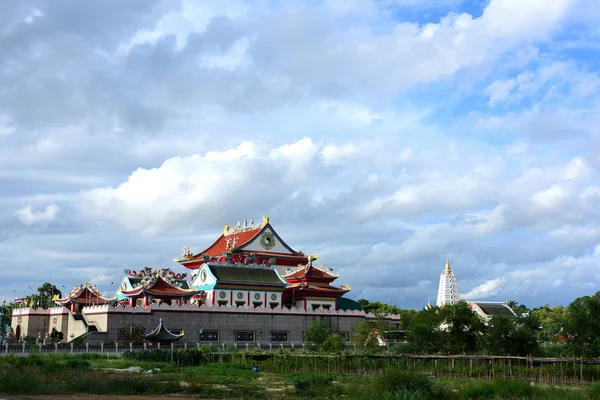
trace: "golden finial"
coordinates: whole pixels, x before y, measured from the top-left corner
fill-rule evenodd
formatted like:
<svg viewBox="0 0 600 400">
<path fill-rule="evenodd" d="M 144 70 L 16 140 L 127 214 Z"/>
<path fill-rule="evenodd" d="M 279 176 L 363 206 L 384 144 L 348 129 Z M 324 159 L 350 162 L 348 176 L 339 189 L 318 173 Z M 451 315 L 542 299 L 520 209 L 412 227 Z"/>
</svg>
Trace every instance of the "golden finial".
<svg viewBox="0 0 600 400">
<path fill-rule="evenodd" d="M 270 221 L 269 216 L 263 216 L 262 221 L 262 227 L 263 227 L 270 223 Z"/>
<path fill-rule="evenodd" d="M 230 227 L 229 225 L 225 225 L 224 227 L 223 234 L 226 235 L 228 234 Z"/>
<path fill-rule="evenodd" d="M 451 272 L 450 265 L 448 257 L 447 257 L 445 266 L 445 270 L 444 271 L 446 275 L 449 275 Z"/>
</svg>

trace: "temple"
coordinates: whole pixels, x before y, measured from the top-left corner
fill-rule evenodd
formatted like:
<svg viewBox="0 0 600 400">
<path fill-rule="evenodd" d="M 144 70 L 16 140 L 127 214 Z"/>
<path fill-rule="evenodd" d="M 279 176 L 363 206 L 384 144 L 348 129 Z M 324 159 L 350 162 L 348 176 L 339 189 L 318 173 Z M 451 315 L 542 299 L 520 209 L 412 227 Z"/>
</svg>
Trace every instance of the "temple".
<svg viewBox="0 0 600 400">
<path fill-rule="evenodd" d="M 439 284 L 437 300 L 437 306 L 440 307 L 447 305 L 456 304 L 460 299 L 460 297 L 456 278 L 454 272 L 451 270 L 449 261 L 447 258 L 445 268 L 441 274 Z"/>
<path fill-rule="evenodd" d="M 225 226 L 223 232 L 216 241 L 203 251 L 193 254 L 188 245 L 184 250 L 183 256 L 175 260 L 183 266 L 196 271 L 199 266 L 207 262 L 217 262 L 222 263 L 229 262 L 234 264 L 239 263 L 250 264 L 274 267 L 281 274 L 287 268 L 308 263 L 308 257 L 301 252 L 295 251 L 282 240 L 272 227 L 268 216 L 264 216 L 261 224 L 255 224 L 253 219 L 244 219 L 243 223 L 238 221 L 237 226 L 232 228 L 228 225 Z"/>
<path fill-rule="evenodd" d="M 136 270 L 127 269 L 113 298 L 106 297 L 92 284 L 78 285 L 66 298 L 56 300 L 56 306 L 46 310 L 27 307 L 13 309 L 12 328 L 21 336 L 42 334 L 56 330 L 62 332 L 66 341 L 82 340 L 90 344 L 111 340 L 120 341 L 129 336 L 126 331 L 136 324 L 146 341 L 161 343 L 180 341 L 196 344 L 207 343 L 296 343 L 304 341 L 304 332 L 315 318 L 322 318 L 332 332 L 348 338 L 355 324 L 366 319 L 374 319 L 376 315 L 365 313 L 357 302 L 343 296 L 352 289 L 347 283 L 336 287 L 333 282 L 340 277 L 333 269 L 315 263 L 319 256 L 306 255 L 293 249 L 285 243 L 271 225 L 268 217 L 264 217 L 260 225 L 246 219 L 233 228 L 226 226 L 222 234 L 205 250 L 195 254 L 186 245 L 182 256 L 173 260 L 187 272 L 178 272 L 169 268 L 157 268 L 143 267 Z M 387 315 L 391 329 L 397 329 L 400 321 L 397 315 Z"/>
<path fill-rule="evenodd" d="M 113 302 L 113 300 L 104 296 L 95 285 L 86 282 L 82 285 L 78 285 L 74 288 L 71 291 L 66 297 L 55 300 L 57 304 L 69 307 L 72 314 L 77 314 L 81 312 L 82 307 L 94 305 L 109 304 Z"/>
</svg>

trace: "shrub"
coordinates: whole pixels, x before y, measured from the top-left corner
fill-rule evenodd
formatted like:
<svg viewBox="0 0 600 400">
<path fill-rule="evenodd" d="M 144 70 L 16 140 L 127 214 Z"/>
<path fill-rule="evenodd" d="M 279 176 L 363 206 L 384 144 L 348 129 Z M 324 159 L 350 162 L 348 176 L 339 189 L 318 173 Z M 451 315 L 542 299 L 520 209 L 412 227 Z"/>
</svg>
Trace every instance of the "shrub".
<svg viewBox="0 0 600 400">
<path fill-rule="evenodd" d="M 534 388 L 530 382 L 514 380 L 494 380 L 490 381 L 484 381 L 476 382 L 466 387 L 461 393 L 464 398 L 472 399 L 489 398 L 499 398 L 503 399 L 516 398 L 531 398 L 534 393 Z"/>
</svg>

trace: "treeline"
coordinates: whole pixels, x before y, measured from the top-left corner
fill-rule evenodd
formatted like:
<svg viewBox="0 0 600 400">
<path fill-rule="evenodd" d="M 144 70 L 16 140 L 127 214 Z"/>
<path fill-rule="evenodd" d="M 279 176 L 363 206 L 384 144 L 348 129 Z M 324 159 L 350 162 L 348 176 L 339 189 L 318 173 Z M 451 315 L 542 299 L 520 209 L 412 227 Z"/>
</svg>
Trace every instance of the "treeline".
<svg viewBox="0 0 600 400">
<path fill-rule="evenodd" d="M 406 351 L 423 354 L 464 354 L 525 355 L 549 355 L 544 349 L 550 344 L 557 355 L 567 355 L 589 357 L 600 357 L 600 291 L 591 296 L 584 296 L 576 299 L 566 307 L 559 306 L 553 307 L 545 306 L 532 309 L 514 302 L 508 302 L 517 315 L 513 317 L 495 316 L 488 321 L 483 321 L 463 302 L 443 307 L 431 307 L 419 311 L 399 308 L 395 306 L 378 302 L 370 302 L 364 299 L 359 300 L 365 311 L 381 315 L 392 313 L 401 315 L 401 328 L 405 333 L 407 342 Z M 383 332 L 391 332 L 384 319 L 369 323 L 372 328 L 377 328 Z M 359 345 L 362 339 L 359 334 L 354 336 Z M 359 326 L 358 330 L 367 331 L 364 327 Z"/>
</svg>

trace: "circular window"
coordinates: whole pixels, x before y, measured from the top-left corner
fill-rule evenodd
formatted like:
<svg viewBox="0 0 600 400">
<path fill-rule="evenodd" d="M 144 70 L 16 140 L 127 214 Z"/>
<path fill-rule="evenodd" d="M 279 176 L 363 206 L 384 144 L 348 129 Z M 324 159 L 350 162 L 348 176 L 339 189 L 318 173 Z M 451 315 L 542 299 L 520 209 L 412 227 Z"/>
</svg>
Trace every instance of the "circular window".
<svg viewBox="0 0 600 400">
<path fill-rule="evenodd" d="M 219 295 L 220 297 L 220 298 L 224 299 L 226 296 L 226 292 L 222 291 L 221 291 Z"/>
<path fill-rule="evenodd" d="M 207 272 L 206 270 L 202 270 L 201 275 L 201 281 L 204 282 L 206 281 L 207 277 Z"/>
<path fill-rule="evenodd" d="M 262 234 L 260 239 L 260 243 L 262 247 L 268 250 L 274 247 L 276 243 L 274 235 L 270 232 L 266 232 Z"/>
<path fill-rule="evenodd" d="M 260 300 L 260 293 L 255 293 L 254 297 L 256 300 Z"/>
<path fill-rule="evenodd" d="M 241 293 L 237 293 L 237 298 L 239 299 L 243 299 L 244 296 L 243 293 L 239 292 Z"/>
<path fill-rule="evenodd" d="M 272 294 L 271 296 L 271 300 L 273 300 L 273 301 L 277 300 L 277 296 L 276 294 Z"/>
</svg>

